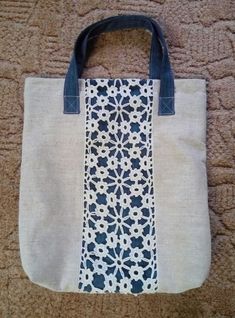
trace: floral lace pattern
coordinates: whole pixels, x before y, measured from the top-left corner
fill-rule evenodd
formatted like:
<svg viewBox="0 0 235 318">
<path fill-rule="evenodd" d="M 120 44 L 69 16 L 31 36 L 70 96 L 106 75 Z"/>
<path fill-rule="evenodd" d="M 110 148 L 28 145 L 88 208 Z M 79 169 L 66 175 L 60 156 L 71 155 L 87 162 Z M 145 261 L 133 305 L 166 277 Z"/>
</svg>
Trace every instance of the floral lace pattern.
<svg viewBox="0 0 235 318">
<path fill-rule="evenodd" d="M 85 81 L 86 123 L 86 143 L 85 166 L 84 195 L 84 215 L 82 249 L 79 282 L 79 289 L 86 292 L 111 292 L 132 293 L 153 292 L 157 291 L 157 268 L 156 239 L 154 215 L 153 165 L 152 160 L 152 121 L 153 87 L 152 80 L 90 79 Z"/>
</svg>

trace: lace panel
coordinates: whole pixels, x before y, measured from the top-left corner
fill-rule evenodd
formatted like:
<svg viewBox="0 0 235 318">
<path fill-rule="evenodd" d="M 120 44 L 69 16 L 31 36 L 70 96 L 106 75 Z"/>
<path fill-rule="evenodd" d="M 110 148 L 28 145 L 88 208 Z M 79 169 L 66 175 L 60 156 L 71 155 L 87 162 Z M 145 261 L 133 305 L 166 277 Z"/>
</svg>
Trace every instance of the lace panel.
<svg viewBox="0 0 235 318">
<path fill-rule="evenodd" d="M 157 288 L 157 265 L 156 238 L 154 216 L 155 211 L 154 202 L 152 148 L 153 80 L 89 79 L 85 84 L 86 118 L 86 143 L 85 166 L 84 195 L 84 214 L 82 252 L 79 280 L 79 289 L 85 292 L 113 292 L 130 293 L 155 292 Z"/>
</svg>

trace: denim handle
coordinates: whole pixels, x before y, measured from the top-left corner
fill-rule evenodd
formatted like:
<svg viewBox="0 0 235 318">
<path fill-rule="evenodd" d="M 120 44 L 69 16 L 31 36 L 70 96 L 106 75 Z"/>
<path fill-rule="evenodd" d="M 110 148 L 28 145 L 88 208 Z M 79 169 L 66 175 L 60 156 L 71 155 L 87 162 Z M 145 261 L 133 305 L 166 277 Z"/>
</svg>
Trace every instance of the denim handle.
<svg viewBox="0 0 235 318">
<path fill-rule="evenodd" d="M 150 62 L 150 78 L 155 79 L 160 78 L 160 85 L 159 102 L 158 115 L 171 115 L 175 114 L 174 105 L 174 78 L 169 59 L 167 46 L 160 26 L 152 19 L 148 17 L 140 15 L 123 15 L 108 18 L 92 24 L 82 31 L 76 41 L 73 54 L 64 83 L 64 114 L 80 114 L 79 87 L 78 80 L 81 76 L 84 66 L 89 55 L 89 45 L 91 40 L 104 32 L 109 32 L 122 29 L 133 28 L 144 28 L 150 30 L 152 33 L 152 38 Z"/>
</svg>

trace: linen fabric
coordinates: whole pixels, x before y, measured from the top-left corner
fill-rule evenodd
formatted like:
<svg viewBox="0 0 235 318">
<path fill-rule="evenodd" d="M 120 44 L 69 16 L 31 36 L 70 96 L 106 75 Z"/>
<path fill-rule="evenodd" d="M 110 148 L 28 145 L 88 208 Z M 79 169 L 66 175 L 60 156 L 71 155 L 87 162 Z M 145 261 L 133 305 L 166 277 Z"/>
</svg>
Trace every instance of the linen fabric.
<svg viewBox="0 0 235 318">
<path fill-rule="evenodd" d="M 24 270 L 32 281 L 47 288 L 58 291 L 101 293 L 110 292 L 131 293 L 135 294 L 160 292 L 177 293 L 201 286 L 208 274 L 210 263 L 210 232 L 207 195 L 206 152 L 206 82 L 200 79 L 175 79 L 175 116 L 158 116 L 156 102 L 159 96 L 160 81 L 155 79 L 148 80 L 132 79 L 79 79 L 80 115 L 67 115 L 63 113 L 64 102 L 63 95 L 64 79 L 40 78 L 26 78 L 24 100 L 25 104 L 19 213 L 20 252 Z M 103 97 L 102 92 L 108 90 L 108 100 Z"/>
</svg>

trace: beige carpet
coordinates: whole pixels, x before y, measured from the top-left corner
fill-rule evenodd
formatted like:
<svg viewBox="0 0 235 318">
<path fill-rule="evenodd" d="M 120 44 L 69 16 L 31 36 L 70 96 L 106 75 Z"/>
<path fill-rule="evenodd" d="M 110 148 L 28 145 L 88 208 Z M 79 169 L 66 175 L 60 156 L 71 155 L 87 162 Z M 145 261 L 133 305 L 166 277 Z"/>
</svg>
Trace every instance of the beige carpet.
<svg viewBox="0 0 235 318">
<path fill-rule="evenodd" d="M 233 79 L 235 68 L 233 57 L 235 46 L 235 2 L 227 0 L 203 0 L 199 1 L 175 0 L 67 0 L 0 0 L 0 84 L 1 88 L 0 135 L 0 239 L 0 316 L 5 318 L 70 317 L 150 318 L 167 317 L 173 318 L 184 317 L 190 318 L 213 317 L 221 318 L 235 317 L 234 232 L 235 226 L 234 207 L 234 134 L 232 121 L 235 86 Z M 202 288 L 177 295 L 129 296 L 97 296 L 55 293 L 30 283 L 22 270 L 19 255 L 17 218 L 23 117 L 23 88 L 25 77 L 32 75 L 56 76 L 64 77 L 75 38 L 85 26 L 102 18 L 122 13 L 133 13 L 150 15 L 161 23 L 167 37 L 173 66 L 177 78 L 188 78 L 199 77 L 208 79 L 208 172 L 210 213 L 212 229 L 212 242 L 213 252 L 210 276 Z M 101 36 L 89 61 L 84 76 L 97 77 L 148 77 L 148 60 L 150 37 L 148 33 L 134 30 L 114 33 Z"/>
</svg>

